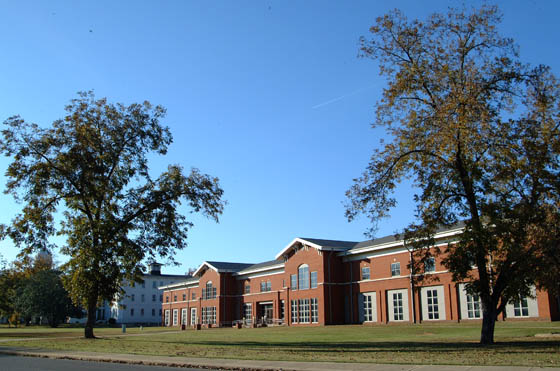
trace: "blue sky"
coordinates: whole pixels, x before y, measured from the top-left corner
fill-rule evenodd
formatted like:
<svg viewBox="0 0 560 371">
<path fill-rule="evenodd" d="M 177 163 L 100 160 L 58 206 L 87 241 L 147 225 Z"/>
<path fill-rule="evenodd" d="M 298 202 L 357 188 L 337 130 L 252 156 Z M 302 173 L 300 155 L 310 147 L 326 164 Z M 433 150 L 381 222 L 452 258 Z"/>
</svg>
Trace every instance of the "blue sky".
<svg viewBox="0 0 560 371">
<path fill-rule="evenodd" d="M 173 162 L 219 177 L 228 203 L 219 225 L 193 214 L 188 248 L 176 254 L 181 267 L 164 267 L 164 273 L 182 273 L 206 260 L 257 262 L 271 259 L 296 236 L 362 241 L 369 225 L 365 217 L 348 224 L 344 216 L 345 192 L 363 170 L 384 132 L 370 128 L 376 103 L 384 86 L 375 61 L 357 57 L 359 36 L 366 35 L 375 18 L 396 7 L 413 19 L 463 4 L 457 1 L 135 1 L 0 1 L 0 121 L 17 113 L 27 120 L 46 126 L 64 115 L 63 107 L 78 91 L 93 89 L 97 96 L 128 104 L 145 100 L 165 106 L 169 112 L 164 124 L 170 127 L 175 138 L 167 156 L 151 161 L 154 175 Z M 559 2 L 552 1 L 509 1 L 498 4 L 505 15 L 500 30 L 519 44 L 523 61 L 550 65 L 557 74 L 560 66 L 557 21 Z M 395 233 L 414 218 L 413 191 L 407 184 L 398 189 L 399 204 L 390 218 L 380 223 L 379 236 Z M 20 207 L 2 193 L 0 223 L 8 223 Z M 8 240 L 0 243 L 0 254 L 12 261 L 17 252 Z M 0 158 L 0 174 L 4 173 L 10 159 Z"/>
</svg>

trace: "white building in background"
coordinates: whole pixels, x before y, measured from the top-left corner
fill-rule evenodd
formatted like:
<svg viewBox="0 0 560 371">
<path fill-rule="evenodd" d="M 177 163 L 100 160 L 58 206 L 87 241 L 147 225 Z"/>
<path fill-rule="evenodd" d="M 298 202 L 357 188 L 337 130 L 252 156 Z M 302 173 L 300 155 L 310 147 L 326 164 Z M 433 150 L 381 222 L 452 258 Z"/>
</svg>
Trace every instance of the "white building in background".
<svg viewBox="0 0 560 371">
<path fill-rule="evenodd" d="M 190 276 L 184 275 L 167 275 L 161 274 L 161 264 L 154 263 L 149 266 L 149 273 L 143 275 L 143 282 L 139 283 L 135 283 L 131 286 L 127 285 L 123 287 L 124 293 L 119 300 L 99 308 L 97 314 L 97 320 L 107 321 L 111 318 L 115 319 L 116 323 L 125 324 L 147 324 L 160 325 L 162 322 L 162 313 L 163 291 L 157 288 L 178 282 L 183 281 Z"/>
</svg>

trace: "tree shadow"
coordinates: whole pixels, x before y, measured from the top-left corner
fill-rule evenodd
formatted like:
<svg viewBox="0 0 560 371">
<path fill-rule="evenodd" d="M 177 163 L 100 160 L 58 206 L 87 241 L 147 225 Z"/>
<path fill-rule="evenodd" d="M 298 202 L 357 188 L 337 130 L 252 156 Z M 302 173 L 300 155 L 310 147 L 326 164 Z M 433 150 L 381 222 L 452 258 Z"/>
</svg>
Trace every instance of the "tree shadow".
<svg viewBox="0 0 560 371">
<path fill-rule="evenodd" d="M 524 341 L 498 342 L 492 345 L 483 345 L 472 342 L 269 342 L 247 341 L 194 341 L 187 342 L 169 342 L 173 344 L 192 345 L 228 348 L 240 347 L 267 350 L 271 349 L 292 351 L 296 349 L 304 352 L 333 352 L 380 353 L 407 352 L 412 353 L 439 352 L 454 353 L 475 350 L 489 350 L 495 353 L 524 353 L 528 352 L 537 353 L 551 353 L 550 348 L 557 348 L 560 352 L 560 341 Z"/>
</svg>

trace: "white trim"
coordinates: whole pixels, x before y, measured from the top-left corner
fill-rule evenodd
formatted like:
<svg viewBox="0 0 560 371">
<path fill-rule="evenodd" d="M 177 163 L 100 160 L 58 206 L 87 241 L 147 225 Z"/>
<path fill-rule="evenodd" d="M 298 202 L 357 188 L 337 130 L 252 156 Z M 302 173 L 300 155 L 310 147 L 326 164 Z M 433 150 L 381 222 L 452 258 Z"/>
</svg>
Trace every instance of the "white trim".
<svg viewBox="0 0 560 371">
<path fill-rule="evenodd" d="M 384 252 L 380 252 L 381 249 L 376 248 L 371 250 L 362 252 L 360 255 L 345 256 L 345 254 L 339 254 L 344 257 L 342 258 L 343 262 L 355 261 L 364 259 L 368 259 L 380 257 L 385 256 L 406 253 L 410 253 L 405 247 L 401 245 L 401 247 L 397 246 L 393 246 L 394 251 Z M 432 245 L 431 248 L 437 247 L 441 247 L 446 246 L 453 241 L 448 242 L 444 242 Z M 385 247 L 382 249 L 387 249 L 390 247 Z"/>
<path fill-rule="evenodd" d="M 285 273 L 284 269 L 284 265 L 282 264 L 283 265 L 279 268 L 275 269 L 275 271 L 260 271 L 263 273 L 247 274 L 243 274 L 233 275 L 235 276 L 237 280 L 242 280 L 256 278 L 266 276 L 270 276 L 279 274 L 283 274 Z M 257 272 L 259 271 L 255 271 L 253 272 Z"/>
<path fill-rule="evenodd" d="M 358 248 L 354 248 L 346 251 L 338 255 L 344 256 L 360 254 L 365 252 L 383 250 L 388 248 L 395 247 L 404 246 L 404 240 L 400 239 L 402 240 L 388 242 L 376 245 L 376 244 L 371 245 Z M 464 228 L 458 228 L 453 230 L 437 233 L 434 235 L 434 239 L 441 239 L 447 237 L 455 236 L 463 232 Z M 440 243 L 433 246 L 436 246 L 447 243 Z"/>
<path fill-rule="evenodd" d="M 195 281 L 191 282 L 181 282 L 157 287 L 158 290 L 170 291 L 177 290 L 184 288 L 194 288 L 198 287 L 199 281 Z"/>
<path fill-rule="evenodd" d="M 216 271 L 217 272 L 219 272 L 219 270 L 206 261 L 204 261 L 197 269 L 193 274 L 193 276 L 197 276 L 201 269 L 205 266 L 209 267 Z"/>
<path fill-rule="evenodd" d="M 319 245 L 298 237 L 293 240 L 282 250 L 275 256 L 275 259 L 279 259 L 297 243 L 301 243 L 303 245 L 312 247 L 320 251 L 344 251 L 347 249 L 345 248 L 327 247 Z"/>
</svg>

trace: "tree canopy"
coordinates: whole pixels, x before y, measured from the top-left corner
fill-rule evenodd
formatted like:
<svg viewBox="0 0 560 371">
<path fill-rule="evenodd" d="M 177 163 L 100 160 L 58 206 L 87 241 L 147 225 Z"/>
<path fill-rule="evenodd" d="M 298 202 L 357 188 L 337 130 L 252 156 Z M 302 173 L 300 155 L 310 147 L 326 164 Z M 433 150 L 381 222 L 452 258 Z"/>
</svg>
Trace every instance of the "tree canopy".
<svg viewBox="0 0 560 371">
<path fill-rule="evenodd" d="M 371 219 L 374 232 L 377 220 L 388 216 L 396 201 L 392 193 L 403 179 L 412 179 L 419 192 L 415 197 L 417 221 L 405 229 L 404 237 L 416 250 L 419 258 L 414 271 L 422 274 L 423 262 L 433 251 L 431 241 L 437 228 L 465 221 L 465 230 L 458 242 L 441 251 L 444 265 L 451 271 L 455 281 L 468 281 L 467 290 L 480 295 L 483 309 L 482 343 L 493 343 L 494 322 L 508 303 L 530 294 L 532 285 L 549 289 L 558 289 L 560 225 L 560 110 L 560 91 L 558 82 L 547 66 L 532 67 L 521 63 L 513 40 L 501 36 L 496 29 L 502 18 L 496 6 L 484 6 L 474 10 L 452 9 L 446 14 L 434 14 L 424 21 L 408 19 L 397 10 L 377 19 L 370 36 L 361 38 L 361 55 L 378 61 L 381 74 L 387 78 L 387 85 L 377 106 L 375 127 L 386 127 L 390 141 L 375 150 L 365 171 L 348 192 L 347 216 L 351 220 L 359 214 L 365 214 Z"/>
<path fill-rule="evenodd" d="M 48 237 L 57 235 L 66 237 L 66 242 L 59 250 L 70 258 L 61 268 L 67 273 L 64 283 L 74 302 L 88 309 L 88 319 L 85 330 L 86 337 L 93 337 L 96 305 L 102 300 L 112 301 L 123 281 L 138 281 L 144 268 L 143 261 L 163 257 L 173 261 L 174 252 L 186 246 L 187 233 L 192 224 L 178 209 L 184 201 L 192 212 L 199 212 L 216 221 L 224 208 L 223 192 L 217 179 L 193 168 L 187 177 L 180 165 L 171 165 L 156 178 L 149 173 L 148 154 L 165 155 L 172 140 L 171 131 L 160 123 L 166 112 L 162 106 L 154 106 L 148 102 L 128 105 L 110 103 L 105 99 L 95 99 L 93 92 L 82 92 L 66 106 L 66 115 L 48 127 L 28 123 L 18 116 L 11 117 L 4 122 L 3 139 L 0 145 L 2 152 L 13 159 L 8 168 L 6 191 L 23 204 L 22 212 L 14 218 L 11 224 L 3 227 L 3 236 L 9 236 L 25 255 L 35 251 L 55 248 Z"/>
<path fill-rule="evenodd" d="M 72 317 L 81 316 L 81 309 L 73 305 L 68 293 L 63 286 L 61 276 L 61 272 L 52 269 L 38 271 L 22 282 L 15 298 L 15 306 L 18 312 L 25 318 L 41 317 L 47 320 L 47 323 L 52 327 L 56 327 L 65 320 L 68 316 Z"/>
</svg>

